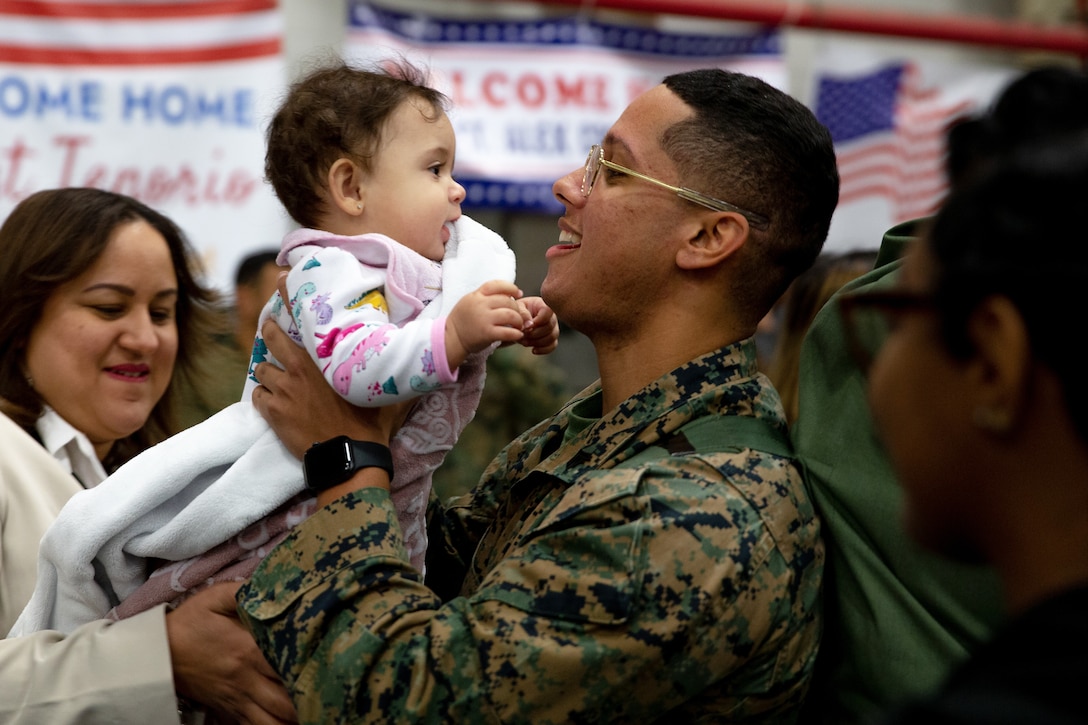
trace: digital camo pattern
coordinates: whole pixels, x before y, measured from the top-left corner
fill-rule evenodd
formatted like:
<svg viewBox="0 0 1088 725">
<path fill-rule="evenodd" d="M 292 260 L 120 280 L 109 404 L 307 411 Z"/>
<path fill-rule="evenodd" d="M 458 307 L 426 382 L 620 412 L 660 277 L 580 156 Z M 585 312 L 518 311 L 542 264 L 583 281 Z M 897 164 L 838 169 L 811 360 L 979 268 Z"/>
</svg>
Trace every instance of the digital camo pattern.
<svg viewBox="0 0 1088 725">
<path fill-rule="evenodd" d="M 433 505 L 427 587 L 405 560 L 394 511 L 384 490 L 364 489 L 318 512 L 271 554 L 239 595 L 244 617 L 293 694 L 302 722 L 580 723 L 585 722 L 790 722 L 795 718 L 812 670 L 819 634 L 818 600 L 823 557 L 817 521 L 792 460 L 749 449 L 664 456 L 632 468 L 615 467 L 651 444 L 665 445 L 683 424 L 706 415 L 757 416 L 784 427 L 778 396 L 756 369 L 754 344 L 746 341 L 702 357 L 664 376 L 599 420 L 599 391 L 592 387 L 502 451 L 475 491 L 445 509 Z"/>
</svg>

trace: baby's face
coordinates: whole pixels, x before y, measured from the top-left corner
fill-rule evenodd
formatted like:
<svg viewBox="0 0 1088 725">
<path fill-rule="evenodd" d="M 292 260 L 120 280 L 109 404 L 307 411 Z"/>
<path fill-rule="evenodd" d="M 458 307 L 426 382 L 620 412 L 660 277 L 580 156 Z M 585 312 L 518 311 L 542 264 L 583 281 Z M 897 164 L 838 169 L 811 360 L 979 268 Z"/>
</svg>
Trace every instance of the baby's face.
<svg viewBox="0 0 1088 725">
<path fill-rule="evenodd" d="M 465 189 L 452 178 L 456 141 L 452 125 L 445 113 L 433 111 L 426 102 L 413 98 L 404 102 L 389 118 L 373 171 L 366 181 L 362 220 L 368 232 L 382 233 L 426 257 L 438 261 L 442 260 L 451 233 L 447 225 L 461 215 L 460 205 L 465 196 Z"/>
</svg>

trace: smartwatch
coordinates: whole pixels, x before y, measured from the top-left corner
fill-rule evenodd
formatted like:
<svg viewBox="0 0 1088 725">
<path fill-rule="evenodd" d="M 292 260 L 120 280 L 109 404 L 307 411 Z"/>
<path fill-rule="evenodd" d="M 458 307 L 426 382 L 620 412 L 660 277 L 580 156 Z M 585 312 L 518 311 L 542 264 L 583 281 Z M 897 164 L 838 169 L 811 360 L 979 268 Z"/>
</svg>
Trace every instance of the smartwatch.
<svg viewBox="0 0 1088 725">
<path fill-rule="evenodd" d="M 309 491 L 321 491 L 345 482 L 353 476 L 355 472 L 363 468 L 376 467 L 384 469 L 392 481 L 393 475 L 393 467 L 390 449 L 386 446 L 378 443 L 353 440 L 344 435 L 326 441 L 314 443 L 304 454 L 303 462 L 305 486 Z"/>
</svg>

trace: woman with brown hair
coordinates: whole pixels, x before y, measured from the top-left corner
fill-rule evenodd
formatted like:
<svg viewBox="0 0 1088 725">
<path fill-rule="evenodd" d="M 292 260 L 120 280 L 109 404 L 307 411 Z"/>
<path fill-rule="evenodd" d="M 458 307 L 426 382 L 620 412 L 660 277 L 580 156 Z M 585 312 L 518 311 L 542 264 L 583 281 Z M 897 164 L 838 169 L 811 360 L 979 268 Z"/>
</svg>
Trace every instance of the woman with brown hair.
<svg viewBox="0 0 1088 725">
<path fill-rule="evenodd" d="M 179 380 L 194 381 L 196 355 L 209 338 L 216 318 L 217 293 L 199 283 L 195 256 L 178 227 L 163 215 L 128 197 L 88 187 L 39 191 L 17 206 L 0 229 L 0 412 L 29 436 L 4 443 L 6 452 L 14 446 L 42 445 L 65 473 L 59 500 L 96 485 L 130 457 L 176 432 L 173 415 Z M 0 628 L 5 634 L 34 589 L 37 540 L 59 510 L 49 506 L 33 511 L 22 510 L 10 520 L 41 527 L 37 533 L 25 530 L 15 537 L 4 527 L 4 552 L 17 543 L 28 548 L 26 557 L 6 556 L 0 574 Z M 33 481 L 5 481 L 5 490 L 15 484 L 35 486 Z"/>
<path fill-rule="evenodd" d="M 0 630 L 5 634 L 35 589 L 38 542 L 69 497 L 98 484 L 129 458 L 175 432 L 174 412 L 179 381 L 195 377 L 195 360 L 210 337 L 217 315 L 218 294 L 201 284 L 196 257 L 176 224 L 133 198 L 97 189 L 68 188 L 37 192 L 19 204 L 0 227 L 0 461 Z M 238 676 L 245 664 L 264 663 L 250 638 L 231 620 L 215 614 L 221 592 L 212 592 L 166 618 L 164 607 L 110 628 L 97 623 L 65 643 L 54 632 L 0 641 L 0 720 L 46 722 L 164 722 L 177 717 L 176 691 L 247 720 L 246 711 L 267 709 L 253 701 L 287 700 L 271 671 L 248 682 Z"/>
</svg>

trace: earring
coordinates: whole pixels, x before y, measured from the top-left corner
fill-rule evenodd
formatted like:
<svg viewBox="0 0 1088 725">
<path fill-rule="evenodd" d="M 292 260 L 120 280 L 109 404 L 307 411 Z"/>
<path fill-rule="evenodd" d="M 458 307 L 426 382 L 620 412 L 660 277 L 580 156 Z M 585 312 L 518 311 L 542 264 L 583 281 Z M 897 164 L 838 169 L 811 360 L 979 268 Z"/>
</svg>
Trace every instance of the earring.
<svg viewBox="0 0 1088 725">
<path fill-rule="evenodd" d="M 360 202 L 356 202 L 356 206 L 358 211 L 361 211 L 363 207 L 363 204 Z"/>
<path fill-rule="evenodd" d="M 982 431 L 999 435 L 1008 433 L 1012 426 L 1012 416 L 1005 411 L 985 406 L 977 406 L 973 412 L 972 420 L 975 426 Z"/>
</svg>

